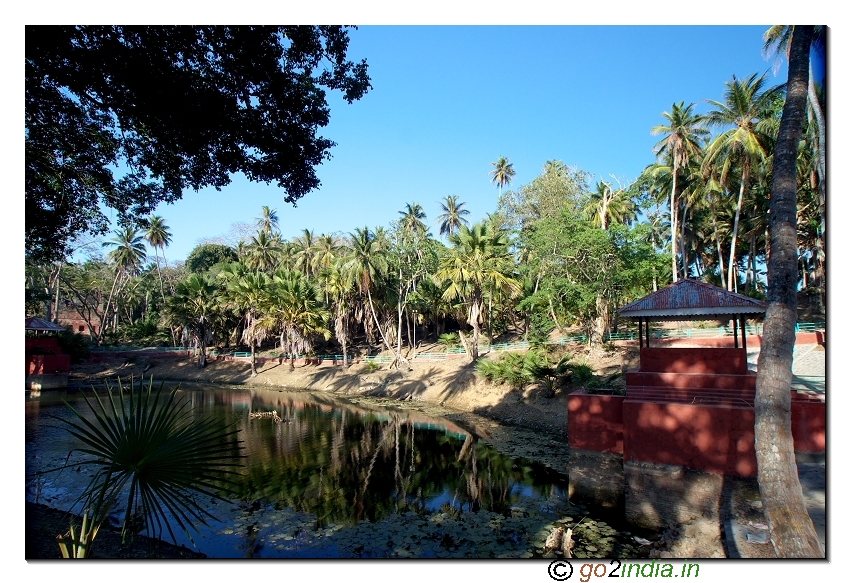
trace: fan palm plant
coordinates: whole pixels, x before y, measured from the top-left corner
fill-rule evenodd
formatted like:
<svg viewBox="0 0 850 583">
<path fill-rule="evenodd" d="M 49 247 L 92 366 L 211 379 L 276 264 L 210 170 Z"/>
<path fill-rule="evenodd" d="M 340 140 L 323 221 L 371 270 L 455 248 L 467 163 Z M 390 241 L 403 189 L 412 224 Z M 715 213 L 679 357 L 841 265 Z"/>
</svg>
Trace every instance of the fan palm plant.
<svg viewBox="0 0 850 583">
<path fill-rule="evenodd" d="M 88 417 L 69 403 L 74 419 L 57 418 L 82 445 L 77 450 L 90 457 L 76 465 L 94 467 L 94 475 L 78 499 L 83 504 L 86 523 L 79 538 L 72 532 L 74 556 L 89 554 L 98 529 L 125 497 L 121 541 L 125 541 L 136 516 L 141 516 L 145 530 L 153 537 L 161 538 L 166 530 L 172 541 L 177 543 L 172 522 L 190 537 L 189 529 L 197 530 L 199 524 L 206 525 L 208 519 L 215 518 L 194 496 L 199 493 L 226 502 L 224 495 L 232 492 L 241 462 L 240 443 L 236 438 L 238 430 L 211 417 L 196 419 L 188 400 L 178 397 L 176 388 L 165 394 L 162 386 L 152 391 L 153 382 L 126 390 L 119 381 L 117 388 L 108 387 L 105 398 L 93 391 L 93 398 L 82 395 L 92 415 Z M 68 541 L 60 541 L 63 554 L 67 554 Z"/>
</svg>

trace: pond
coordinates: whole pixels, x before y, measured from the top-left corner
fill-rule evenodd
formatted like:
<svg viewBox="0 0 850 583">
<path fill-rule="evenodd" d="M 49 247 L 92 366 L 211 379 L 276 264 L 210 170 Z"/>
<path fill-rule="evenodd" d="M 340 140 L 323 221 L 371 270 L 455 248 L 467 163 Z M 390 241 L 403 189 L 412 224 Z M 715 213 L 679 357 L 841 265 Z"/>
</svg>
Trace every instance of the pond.
<svg viewBox="0 0 850 583">
<path fill-rule="evenodd" d="M 199 415 L 211 415 L 238 426 L 245 453 L 237 494 L 230 503 L 197 498 L 217 519 L 188 536 L 176 529 L 177 542 L 216 558 L 435 557 L 517 558 L 542 556 L 546 536 L 557 526 L 574 527 L 578 541 L 575 556 L 640 557 L 645 553 L 629 534 L 588 507 L 567 501 L 567 476 L 532 461 L 500 453 L 468 429 L 450 421 L 414 411 L 356 404 L 315 393 L 250 388 L 183 385 L 179 392 Z M 83 453 L 70 453 L 78 444 L 52 415 L 71 419 L 65 399 L 84 411 L 88 410 L 79 392 L 57 392 L 26 396 L 26 500 L 68 511 L 92 474 L 88 469 L 41 473 L 83 459 Z M 117 509 L 111 519 L 118 525 L 121 509 Z M 275 411 L 276 417 L 255 415 Z"/>
</svg>

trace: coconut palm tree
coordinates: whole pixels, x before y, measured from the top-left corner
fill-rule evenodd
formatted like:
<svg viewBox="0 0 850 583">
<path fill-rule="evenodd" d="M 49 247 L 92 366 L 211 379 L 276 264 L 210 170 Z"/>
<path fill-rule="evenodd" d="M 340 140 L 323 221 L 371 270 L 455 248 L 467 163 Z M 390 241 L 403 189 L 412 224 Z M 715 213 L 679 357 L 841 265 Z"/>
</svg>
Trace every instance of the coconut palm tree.
<svg viewBox="0 0 850 583">
<path fill-rule="evenodd" d="M 809 54 L 813 26 L 794 26 L 789 59 L 788 89 L 775 151 L 770 206 L 770 254 L 768 262 L 767 308 L 756 382 L 755 415 L 755 443 L 759 485 L 773 545 L 777 556 L 783 558 L 824 557 L 818 537 L 806 509 L 796 468 L 791 418 L 791 372 L 797 315 L 797 181 L 796 163 L 805 115 Z"/>
<path fill-rule="evenodd" d="M 702 125 L 704 121 L 702 117 L 693 113 L 694 103 L 685 106 L 683 102 L 673 104 L 670 112 L 662 112 L 662 116 L 668 121 L 668 125 L 657 125 L 650 130 L 653 135 L 664 134 L 664 138 L 655 145 L 656 155 L 660 157 L 669 156 L 672 161 L 672 186 L 670 190 L 671 244 L 673 281 L 677 281 L 679 270 L 677 262 L 677 237 L 678 215 L 677 198 L 679 193 L 678 180 L 680 172 L 687 164 L 689 159 L 700 151 L 708 132 Z M 682 264 L 681 271 L 686 274 L 687 266 Z"/>
<path fill-rule="evenodd" d="M 329 267 L 323 270 L 320 274 L 322 288 L 326 291 L 327 301 L 332 306 L 334 325 L 334 333 L 337 340 L 342 346 L 344 366 L 348 367 L 348 343 L 351 337 L 350 332 L 354 294 L 354 286 L 352 280 L 344 273 L 342 261 L 338 259 Z"/>
<path fill-rule="evenodd" d="M 369 310 L 383 342 L 389 350 L 394 350 L 386 337 L 377 317 L 372 296 L 372 289 L 380 278 L 386 273 L 388 266 L 386 255 L 386 245 L 378 233 L 372 233 L 367 226 L 362 229 L 356 228 L 354 233 L 350 233 L 350 251 L 343 264 L 343 268 L 356 284 L 360 293 L 367 296 Z"/>
<path fill-rule="evenodd" d="M 293 239 L 295 257 L 296 259 L 295 268 L 305 275 L 310 276 L 314 275 L 314 261 L 317 251 L 317 240 L 313 231 L 306 228 L 302 230 L 302 235 Z"/>
<path fill-rule="evenodd" d="M 449 254 L 441 260 L 439 271 L 434 275 L 438 283 L 449 282 L 442 296 L 447 300 L 461 299 L 466 305 L 468 314 L 467 322 L 473 328 L 473 337 L 467 349 L 472 360 L 478 359 L 478 344 L 482 314 L 484 310 L 485 291 L 501 291 L 514 295 L 520 291 L 522 285 L 511 276 L 513 266 L 507 248 L 507 240 L 503 232 L 495 232 L 488 222 L 480 222 L 470 228 L 463 226 L 451 239 L 453 246 Z"/>
<path fill-rule="evenodd" d="M 275 270 L 279 264 L 282 247 L 279 237 L 275 235 L 270 235 L 267 231 L 261 230 L 254 236 L 246 247 L 245 264 L 256 271 L 261 272 L 269 273 Z"/>
<path fill-rule="evenodd" d="M 113 247 L 107 256 L 117 268 L 129 275 L 136 273 L 143 264 L 147 257 L 143 238 L 138 229 L 131 227 L 127 227 L 122 230 L 116 230 L 112 239 L 103 243 L 103 247 Z"/>
<path fill-rule="evenodd" d="M 492 162 L 493 170 L 490 171 L 491 179 L 492 182 L 499 187 L 499 194 L 500 198 L 504 187 L 510 185 L 515 175 L 513 164 L 509 162 L 508 158 L 501 156 L 496 162 Z"/>
<path fill-rule="evenodd" d="M 405 209 L 398 212 L 402 217 L 400 220 L 402 230 L 411 235 L 418 233 L 423 233 L 428 229 L 423 221 L 427 218 L 422 206 L 418 203 L 407 203 Z"/>
<path fill-rule="evenodd" d="M 816 155 L 817 188 L 819 197 L 819 229 L 816 257 L 818 263 L 821 267 L 825 263 L 825 233 L 826 175 L 825 171 L 826 161 L 826 125 L 821 98 L 815 78 L 810 53 L 807 92 L 808 105 L 815 120 L 814 129 L 810 130 L 813 135 L 807 142 L 812 145 Z M 787 25 L 776 25 L 769 28 L 764 34 L 763 53 L 768 60 L 773 59 L 775 64 L 779 64 L 779 55 L 783 53 L 789 57 L 790 41 L 794 27 Z M 826 27 L 821 25 L 813 27 L 812 51 L 824 56 L 826 41 Z M 821 279 L 819 283 L 822 290 L 826 287 Z M 819 271 L 822 278 L 823 272 L 822 267 Z"/>
<path fill-rule="evenodd" d="M 157 271 L 159 276 L 161 292 L 165 301 L 164 288 L 159 258 L 159 250 L 163 249 L 170 244 L 172 239 L 170 231 L 166 225 L 163 218 L 159 216 L 153 216 L 150 220 L 147 229 L 145 230 L 144 237 L 147 242 L 155 251 Z M 163 254 L 163 260 L 165 259 Z"/>
<path fill-rule="evenodd" d="M 104 309 L 103 324 L 98 334 L 98 344 L 102 341 L 108 319 L 113 314 L 117 320 L 118 310 L 115 303 L 116 296 L 131 277 L 139 272 L 147 257 L 143 237 L 135 227 L 126 227 L 121 230 L 115 230 L 113 238 L 103 243 L 102 247 L 113 247 L 107 256 L 115 269 L 115 274 L 110 292 Z M 113 326 L 117 325 L 116 321 Z"/>
<path fill-rule="evenodd" d="M 464 208 L 466 203 L 458 203 L 458 196 L 453 195 L 445 197 L 444 202 L 440 202 L 442 213 L 437 218 L 440 228 L 440 235 L 450 237 L 463 225 L 469 225 L 468 221 L 464 216 L 470 214 L 470 211 Z"/>
<path fill-rule="evenodd" d="M 314 248 L 314 254 L 312 270 L 314 274 L 318 274 L 323 270 L 328 269 L 332 266 L 342 248 L 341 244 L 338 238 L 333 235 L 323 234 L 317 238 Z"/>
<path fill-rule="evenodd" d="M 279 223 L 279 219 L 275 209 L 272 209 L 268 206 L 263 206 L 261 210 L 261 216 L 255 219 L 257 224 L 258 230 L 266 232 L 269 235 L 275 235 L 278 231 Z"/>
<path fill-rule="evenodd" d="M 629 197 L 624 189 L 613 190 L 610 185 L 600 180 L 596 186 L 596 191 L 590 192 L 585 210 L 585 213 L 593 224 L 606 231 L 611 223 L 630 224 L 636 219 L 636 206 L 633 200 Z"/>
<path fill-rule="evenodd" d="M 775 128 L 775 120 L 770 117 L 775 100 L 782 87 L 765 88 L 765 75 L 754 74 L 741 82 L 734 75 L 732 81 L 727 83 L 723 102 L 707 100 L 715 108 L 705 116 L 705 123 L 710 127 L 729 127 L 713 139 L 707 148 L 703 164 L 704 168 L 719 167 L 719 180 L 725 185 L 730 184 L 734 170 L 739 170 L 740 174 L 738 197 L 732 231 L 732 236 L 728 266 L 727 290 L 734 291 L 734 284 L 737 280 L 736 246 L 741 214 L 745 195 L 757 160 L 763 160 L 768 154 L 766 147 L 769 131 Z"/>
</svg>

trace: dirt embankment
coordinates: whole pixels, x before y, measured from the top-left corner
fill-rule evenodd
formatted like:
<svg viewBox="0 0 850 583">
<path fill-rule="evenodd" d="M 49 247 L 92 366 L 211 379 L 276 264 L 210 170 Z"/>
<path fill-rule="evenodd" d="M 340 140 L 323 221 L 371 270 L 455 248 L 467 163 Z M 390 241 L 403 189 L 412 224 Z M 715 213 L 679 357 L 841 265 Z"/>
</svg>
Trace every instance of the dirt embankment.
<svg viewBox="0 0 850 583">
<path fill-rule="evenodd" d="M 449 414 L 453 411 L 471 413 L 508 425 L 548 434 L 553 437 L 566 438 L 567 414 L 566 394 L 573 388 L 568 384 L 553 393 L 541 387 L 529 386 L 521 389 L 487 382 L 475 373 L 475 365 L 464 359 L 424 362 L 415 360 L 411 365 L 390 369 L 387 365 L 372 371 L 366 364 L 355 364 L 347 368 L 336 366 L 299 365 L 293 369 L 287 364 L 271 359 L 257 364 L 257 376 L 252 376 L 248 359 L 233 361 L 211 359 L 205 368 L 198 369 L 194 358 L 154 355 L 104 362 L 106 363 L 74 365 L 71 372 L 71 384 L 78 387 L 101 386 L 104 381 L 151 378 L 156 381 L 229 384 L 326 392 L 345 397 L 369 397 L 404 402 L 415 402 L 440 409 L 433 411 L 438 414 Z M 591 353 L 583 349 L 574 350 L 574 361 L 590 364 L 602 377 L 618 373 L 637 364 L 637 349 L 624 345 L 608 352 Z M 496 352 L 482 358 L 495 358 Z"/>
</svg>

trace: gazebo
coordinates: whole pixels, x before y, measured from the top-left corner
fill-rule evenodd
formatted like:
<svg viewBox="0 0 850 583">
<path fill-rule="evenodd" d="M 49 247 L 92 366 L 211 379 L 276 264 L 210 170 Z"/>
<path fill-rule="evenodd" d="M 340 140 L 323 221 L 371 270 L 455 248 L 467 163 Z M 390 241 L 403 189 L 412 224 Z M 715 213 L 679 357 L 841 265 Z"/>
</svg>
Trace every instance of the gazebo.
<svg viewBox="0 0 850 583">
<path fill-rule="evenodd" d="M 639 341 L 641 348 L 649 346 L 649 323 L 656 321 L 732 320 L 735 349 L 739 347 L 739 327 L 742 347 L 746 350 L 746 318 L 765 314 L 766 304 L 758 300 L 692 279 L 683 279 L 643 298 L 621 308 L 618 314 L 624 318 L 637 320 L 639 331 Z"/>
<path fill-rule="evenodd" d="M 756 373 L 748 371 L 746 321 L 766 312 L 763 302 L 688 278 L 672 284 L 620 309 L 619 316 L 637 320 L 639 327 L 640 367 L 626 373 L 626 395 L 589 394 L 581 390 L 568 395 L 568 431 L 571 450 L 570 488 L 579 488 L 582 479 L 591 484 L 584 491 L 599 490 L 596 484 L 623 481 L 627 519 L 645 526 L 658 526 L 674 515 L 681 519 L 699 507 L 717 509 L 723 476 L 755 477 L 757 473 L 754 440 Z M 825 452 L 825 405 L 824 397 L 793 393 L 792 398 L 792 431 L 797 452 L 816 454 Z M 734 340 L 728 336 L 651 341 L 650 323 L 661 321 L 690 321 L 695 320 L 732 320 Z M 606 473 L 603 479 L 588 480 L 602 463 L 621 468 L 621 479 L 614 470 Z"/>
<path fill-rule="evenodd" d="M 37 333 L 42 332 L 61 332 L 65 330 L 64 326 L 36 317 L 27 317 L 25 320 L 25 331 L 33 331 Z"/>
<path fill-rule="evenodd" d="M 55 334 L 66 329 L 62 326 L 37 317 L 26 317 L 25 322 L 25 332 L 34 332 L 34 336 L 26 336 L 25 341 L 25 389 L 35 392 L 45 389 L 67 388 L 71 361 L 69 355 L 63 353 Z"/>
</svg>

